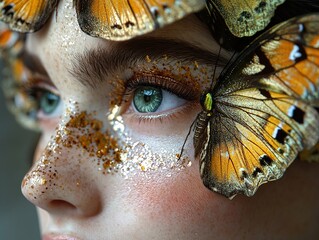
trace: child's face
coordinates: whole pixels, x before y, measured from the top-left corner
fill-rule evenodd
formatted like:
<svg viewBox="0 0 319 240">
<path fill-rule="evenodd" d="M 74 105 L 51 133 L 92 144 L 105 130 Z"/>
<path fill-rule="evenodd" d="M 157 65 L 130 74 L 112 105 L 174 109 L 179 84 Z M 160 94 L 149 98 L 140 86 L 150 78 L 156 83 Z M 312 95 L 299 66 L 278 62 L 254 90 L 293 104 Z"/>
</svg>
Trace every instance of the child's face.
<svg viewBox="0 0 319 240">
<path fill-rule="evenodd" d="M 39 122 L 43 132 L 34 159 L 34 165 L 23 181 L 22 192 L 38 208 L 41 229 L 45 239 L 68 239 L 72 236 L 85 239 L 240 239 L 272 238 L 276 236 L 283 239 L 293 236 L 309 238 L 317 231 L 319 211 L 317 200 L 319 196 L 317 175 L 319 166 L 296 162 L 290 167 L 282 180 L 262 186 L 253 198 L 238 196 L 231 201 L 205 188 L 200 178 L 198 160 L 193 157 L 192 133 L 187 139 L 182 157 L 178 157 L 192 123 L 200 110 L 199 99 L 201 92 L 209 87 L 214 78 L 213 74 L 219 47 L 203 24 L 193 15 L 144 37 L 124 42 L 111 42 L 86 36 L 77 25 L 74 9 L 64 4 L 60 4 L 58 11 L 44 29 L 27 37 L 27 50 L 34 63 L 34 71 L 39 72 L 35 87 L 45 89 L 39 95 L 41 109 L 38 114 Z M 219 62 L 224 64 L 230 56 L 223 52 Z M 217 67 L 217 76 L 221 69 Z"/>
</svg>

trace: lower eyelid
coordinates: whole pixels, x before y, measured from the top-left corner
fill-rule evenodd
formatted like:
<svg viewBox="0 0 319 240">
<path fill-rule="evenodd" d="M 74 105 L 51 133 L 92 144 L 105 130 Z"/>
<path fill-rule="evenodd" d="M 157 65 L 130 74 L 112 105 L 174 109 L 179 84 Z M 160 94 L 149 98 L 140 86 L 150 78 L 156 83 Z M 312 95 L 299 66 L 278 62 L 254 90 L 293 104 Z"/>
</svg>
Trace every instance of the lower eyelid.
<svg viewBox="0 0 319 240">
<path fill-rule="evenodd" d="M 139 114 L 133 113 L 126 113 L 123 115 L 123 120 L 128 130 L 140 135 L 149 136 L 153 137 L 162 135 L 163 136 L 178 134 L 182 131 L 191 126 L 192 121 L 196 116 L 200 109 L 200 105 L 196 102 L 189 101 L 188 103 L 176 109 L 160 114 L 147 115 L 143 116 Z"/>
</svg>

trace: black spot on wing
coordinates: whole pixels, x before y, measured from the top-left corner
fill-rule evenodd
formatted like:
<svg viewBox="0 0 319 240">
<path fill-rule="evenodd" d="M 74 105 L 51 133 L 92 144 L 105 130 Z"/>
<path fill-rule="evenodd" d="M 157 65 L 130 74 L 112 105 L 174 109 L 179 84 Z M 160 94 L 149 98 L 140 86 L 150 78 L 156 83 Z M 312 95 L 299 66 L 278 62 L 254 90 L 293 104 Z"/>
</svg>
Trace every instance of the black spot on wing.
<svg viewBox="0 0 319 240">
<path fill-rule="evenodd" d="M 262 173 L 263 171 L 258 167 L 257 166 L 252 174 L 253 177 L 256 178 L 258 174 L 258 173 Z"/>
<path fill-rule="evenodd" d="M 115 29 L 122 30 L 122 26 L 118 24 L 113 24 L 115 25 L 111 25 L 111 29 Z"/>
<path fill-rule="evenodd" d="M 260 93 L 265 97 L 268 99 L 272 98 L 271 97 L 271 95 L 269 91 L 263 89 L 259 89 Z"/>
<path fill-rule="evenodd" d="M 247 11 L 243 11 L 240 15 L 240 17 L 236 20 L 239 22 L 245 22 L 246 20 L 251 18 L 252 17 L 251 13 Z"/>
<path fill-rule="evenodd" d="M 135 25 L 133 22 L 129 21 L 127 21 L 125 24 L 126 29 L 127 28 L 136 26 Z"/>
<path fill-rule="evenodd" d="M 262 14 L 260 13 L 264 12 L 265 8 L 266 8 L 267 4 L 265 1 L 261 1 L 257 7 L 255 7 L 254 11 L 259 14 Z"/>
<path fill-rule="evenodd" d="M 280 154 L 284 154 L 286 152 L 281 148 L 279 148 L 277 149 Z"/>
<path fill-rule="evenodd" d="M 268 58 L 262 50 L 261 47 L 259 47 L 255 50 L 255 54 L 258 56 L 260 64 L 265 66 L 265 68 L 258 74 L 271 74 L 275 72 L 276 71 L 272 65 Z"/>
<path fill-rule="evenodd" d="M 282 129 L 278 127 L 277 126 L 276 131 L 273 136 L 279 143 L 284 144 L 285 142 L 285 140 L 288 135 L 289 134 Z"/>
<path fill-rule="evenodd" d="M 242 171 L 241 172 L 241 179 L 243 180 L 248 177 L 248 175 L 246 171 L 244 170 Z"/>
<path fill-rule="evenodd" d="M 304 122 L 305 112 L 301 109 L 295 106 L 292 106 L 289 112 L 289 117 L 290 117 L 296 121 L 297 122 L 301 124 L 305 123 Z"/>
<path fill-rule="evenodd" d="M 259 159 L 259 161 L 262 167 L 263 166 L 268 166 L 272 164 L 272 159 L 267 155 L 262 155 Z"/>
<path fill-rule="evenodd" d="M 3 8 L 2 10 L 5 15 L 7 14 L 12 10 L 13 13 L 14 9 L 13 11 L 13 6 L 14 5 L 10 4 L 4 7 Z"/>
</svg>

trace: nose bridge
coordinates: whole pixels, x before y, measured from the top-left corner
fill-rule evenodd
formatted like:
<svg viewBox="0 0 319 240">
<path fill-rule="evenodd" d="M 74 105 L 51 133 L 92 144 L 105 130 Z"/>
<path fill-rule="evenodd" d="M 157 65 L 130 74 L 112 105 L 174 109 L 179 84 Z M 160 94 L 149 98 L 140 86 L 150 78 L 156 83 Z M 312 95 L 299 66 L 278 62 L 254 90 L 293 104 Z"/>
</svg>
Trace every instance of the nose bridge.
<svg viewBox="0 0 319 240">
<path fill-rule="evenodd" d="M 65 213 L 66 210 L 73 213 L 79 213 L 85 215 L 91 215 L 97 212 L 100 207 L 99 197 L 99 191 L 96 178 L 97 172 L 104 173 L 115 168 L 120 161 L 120 149 L 117 145 L 117 141 L 103 127 L 103 122 L 93 117 L 85 111 L 74 114 L 68 114 L 62 118 L 61 122 L 43 152 L 40 158 L 25 177 L 22 183 L 22 190 L 25 196 L 36 205 L 49 211 L 61 212 Z"/>
</svg>

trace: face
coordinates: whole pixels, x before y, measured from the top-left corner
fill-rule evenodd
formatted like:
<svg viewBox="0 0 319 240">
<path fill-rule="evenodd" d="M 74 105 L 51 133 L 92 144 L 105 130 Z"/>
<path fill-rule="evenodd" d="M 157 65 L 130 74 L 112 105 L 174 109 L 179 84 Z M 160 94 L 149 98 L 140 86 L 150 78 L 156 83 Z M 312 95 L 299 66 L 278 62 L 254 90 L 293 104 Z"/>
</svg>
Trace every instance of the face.
<svg viewBox="0 0 319 240">
<path fill-rule="evenodd" d="M 319 166 L 296 162 L 289 168 L 283 179 L 261 187 L 253 198 L 238 196 L 231 201 L 205 188 L 200 178 L 198 159 L 194 159 L 194 153 L 190 128 L 200 110 L 199 99 L 201 93 L 210 86 L 231 54 L 223 51 L 216 66 L 219 47 L 206 27 L 193 15 L 157 31 L 125 42 L 113 42 L 91 37 L 83 33 L 77 24 L 75 12 L 70 3 L 61 2 L 58 11 L 41 31 L 27 36 L 26 52 L 33 77 L 33 87 L 40 106 L 37 116 L 42 135 L 35 153 L 33 166 L 24 178 L 22 185 L 23 195 L 37 207 L 43 239 L 122 239 L 124 235 L 134 239 L 217 239 L 241 238 L 254 239 L 260 237 L 269 238 L 274 235 L 281 239 L 302 237 L 311 239 L 317 232 L 319 209 L 317 203 L 319 184 L 316 176 Z"/>
</svg>

